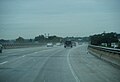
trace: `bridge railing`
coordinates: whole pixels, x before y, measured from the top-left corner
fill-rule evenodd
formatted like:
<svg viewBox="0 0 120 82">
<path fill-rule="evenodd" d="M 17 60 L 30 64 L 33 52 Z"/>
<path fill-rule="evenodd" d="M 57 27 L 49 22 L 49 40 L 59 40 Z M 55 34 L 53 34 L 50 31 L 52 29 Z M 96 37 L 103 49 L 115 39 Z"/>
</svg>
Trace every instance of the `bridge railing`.
<svg viewBox="0 0 120 82">
<path fill-rule="evenodd" d="M 111 48 L 99 46 L 92 45 L 88 45 L 88 48 L 91 48 L 96 49 L 102 51 L 109 52 L 110 53 L 119 54 L 120 56 L 120 49 Z"/>
</svg>

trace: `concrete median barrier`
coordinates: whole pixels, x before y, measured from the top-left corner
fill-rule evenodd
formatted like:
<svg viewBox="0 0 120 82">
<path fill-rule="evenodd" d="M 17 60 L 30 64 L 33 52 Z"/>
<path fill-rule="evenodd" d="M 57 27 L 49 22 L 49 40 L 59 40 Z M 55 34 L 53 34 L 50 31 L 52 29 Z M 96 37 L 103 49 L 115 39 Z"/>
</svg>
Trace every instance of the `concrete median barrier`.
<svg viewBox="0 0 120 82">
<path fill-rule="evenodd" d="M 116 65 L 120 67 L 120 54 L 116 53 L 109 52 L 102 50 L 101 50 L 88 46 L 88 49 L 89 53 L 90 53 L 95 56 L 110 63 Z"/>
<path fill-rule="evenodd" d="M 12 44 L 8 43 L 4 43 L 3 45 L 2 43 L 3 49 L 10 49 L 19 48 L 32 47 L 36 47 L 45 45 L 45 43 L 16 43 Z"/>
</svg>

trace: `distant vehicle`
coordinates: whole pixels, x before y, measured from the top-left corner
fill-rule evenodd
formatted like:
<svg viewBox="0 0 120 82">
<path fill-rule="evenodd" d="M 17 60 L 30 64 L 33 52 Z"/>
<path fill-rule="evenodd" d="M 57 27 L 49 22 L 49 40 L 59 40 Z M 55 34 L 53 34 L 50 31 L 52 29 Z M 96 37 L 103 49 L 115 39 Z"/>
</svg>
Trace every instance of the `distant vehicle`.
<svg viewBox="0 0 120 82">
<path fill-rule="evenodd" d="M 76 46 L 76 42 L 72 42 L 72 45 L 75 46 Z"/>
<path fill-rule="evenodd" d="M 82 42 L 77 43 L 80 45 L 82 45 Z"/>
<path fill-rule="evenodd" d="M 73 41 L 65 41 L 64 46 L 64 48 L 69 47 L 73 48 L 71 47 L 73 47 L 72 42 Z"/>
<path fill-rule="evenodd" d="M 47 47 L 53 47 L 53 43 L 47 43 Z"/>
<path fill-rule="evenodd" d="M 1 44 L 0 45 L 0 53 L 2 53 L 2 48 L 3 48 Z"/>
<path fill-rule="evenodd" d="M 56 43 L 56 46 L 61 46 L 61 43 Z"/>
</svg>

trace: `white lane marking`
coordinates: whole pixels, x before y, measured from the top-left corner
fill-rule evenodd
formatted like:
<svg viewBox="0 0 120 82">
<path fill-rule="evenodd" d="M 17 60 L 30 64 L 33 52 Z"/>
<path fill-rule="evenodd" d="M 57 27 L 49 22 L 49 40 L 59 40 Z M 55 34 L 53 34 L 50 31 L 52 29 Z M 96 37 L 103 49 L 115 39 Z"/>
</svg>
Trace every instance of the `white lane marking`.
<svg viewBox="0 0 120 82">
<path fill-rule="evenodd" d="M 46 50 L 40 50 L 42 51 L 34 52 L 30 53 L 19 57 L 15 59 L 16 60 L 19 59 L 24 58 L 26 56 L 31 55 L 37 53 L 44 51 Z M 47 52 L 48 51 L 53 51 L 53 49 L 49 49 L 49 50 L 47 48 Z M 15 61 L 13 60 L 11 60 L 11 61 L 8 62 Z M 5 63 L 7 63 L 6 61 Z M 7 57 L 7 56 L 6 55 L 6 57 Z M 1 64 L 0 63 L 0 65 L 1 65 Z"/>
<path fill-rule="evenodd" d="M 27 51 L 25 50 L 19 50 L 22 51 Z"/>
<path fill-rule="evenodd" d="M 37 53 L 39 52 L 35 52 L 33 53 Z"/>
<path fill-rule="evenodd" d="M 5 61 L 5 62 L 0 63 L 0 65 L 2 65 L 8 62 L 9 61 Z"/>
<path fill-rule="evenodd" d="M 25 57 L 27 55 L 24 55 L 17 58 L 17 59 Z"/>
<path fill-rule="evenodd" d="M 18 57 L 17 59 L 19 59 L 32 54 L 38 53 L 39 52 L 35 52 L 28 54 Z"/>
<path fill-rule="evenodd" d="M 23 57 L 27 56 L 25 55 L 21 56 Z"/>
<path fill-rule="evenodd" d="M 67 58 L 68 64 L 72 74 L 73 74 L 74 78 L 75 78 L 76 82 L 80 82 L 79 78 L 77 76 L 72 68 L 72 67 L 69 60 L 70 50 L 67 55 Z"/>
</svg>

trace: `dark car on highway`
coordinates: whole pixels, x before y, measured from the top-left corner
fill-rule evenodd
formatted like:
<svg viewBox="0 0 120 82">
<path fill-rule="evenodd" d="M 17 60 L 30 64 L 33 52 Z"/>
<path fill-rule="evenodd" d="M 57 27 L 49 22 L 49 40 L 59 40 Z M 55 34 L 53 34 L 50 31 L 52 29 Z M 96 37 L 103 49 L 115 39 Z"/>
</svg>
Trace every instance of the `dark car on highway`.
<svg viewBox="0 0 120 82">
<path fill-rule="evenodd" d="M 72 45 L 72 41 L 65 41 L 64 44 L 64 48 L 68 47 L 72 47 L 70 48 L 74 47 Z"/>
</svg>

